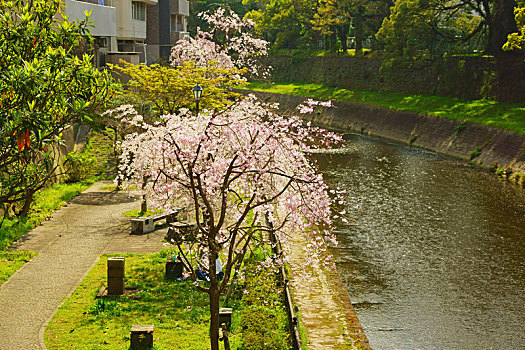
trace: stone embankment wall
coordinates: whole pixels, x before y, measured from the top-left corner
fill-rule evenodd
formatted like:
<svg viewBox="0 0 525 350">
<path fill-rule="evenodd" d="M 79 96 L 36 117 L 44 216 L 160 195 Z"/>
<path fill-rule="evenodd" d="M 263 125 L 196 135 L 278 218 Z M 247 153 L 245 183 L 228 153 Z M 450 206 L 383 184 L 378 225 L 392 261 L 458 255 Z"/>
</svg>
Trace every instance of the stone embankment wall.
<svg viewBox="0 0 525 350">
<path fill-rule="evenodd" d="M 522 57 L 514 55 L 507 55 L 499 58 L 489 57 L 450 57 L 414 64 L 409 67 L 399 66 L 387 73 L 381 70 L 382 60 L 378 58 L 359 56 L 355 57 L 343 56 L 326 57 L 308 56 L 274 56 L 268 56 L 268 64 L 272 66 L 272 80 L 278 82 L 298 82 L 323 84 L 328 86 L 354 90 L 369 91 L 383 91 L 407 94 L 421 94 L 454 97 L 472 100 L 483 98 L 491 98 L 501 101 L 516 103 L 523 103 L 523 97 L 525 93 L 525 63 Z"/>
<path fill-rule="evenodd" d="M 354 132 L 383 137 L 449 155 L 472 162 L 486 168 L 497 170 L 503 175 L 509 175 L 509 179 L 521 184 L 525 185 L 525 136 L 496 128 L 435 117 L 420 115 L 413 113 L 341 102 L 334 102 L 335 108 L 322 108 L 319 113 L 305 117 L 318 125 L 342 132 Z M 268 102 L 278 102 L 282 111 L 290 111 L 307 98 L 305 97 L 251 91 L 262 100 Z"/>
</svg>

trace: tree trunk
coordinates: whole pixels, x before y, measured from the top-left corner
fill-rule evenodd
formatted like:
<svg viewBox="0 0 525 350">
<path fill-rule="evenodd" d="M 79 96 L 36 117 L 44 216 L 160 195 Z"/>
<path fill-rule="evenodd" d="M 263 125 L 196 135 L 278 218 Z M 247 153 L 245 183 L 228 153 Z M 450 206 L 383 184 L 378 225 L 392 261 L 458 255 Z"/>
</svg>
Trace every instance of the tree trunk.
<svg viewBox="0 0 525 350">
<path fill-rule="evenodd" d="M 509 34 L 517 31 L 517 27 L 514 15 L 514 9 L 516 5 L 515 0 L 495 0 L 492 15 L 487 18 L 488 34 L 487 52 L 494 55 L 500 55 L 504 53 L 502 47 L 507 40 L 508 33 Z"/>
<path fill-rule="evenodd" d="M 210 281 L 209 299 L 210 301 L 210 342 L 212 350 L 219 350 L 219 291 L 217 277 L 215 273 L 215 259 L 211 260 L 209 265 L 210 269 L 209 273 Z"/>
<path fill-rule="evenodd" d="M 343 53 L 346 53 L 348 49 L 347 41 L 348 37 L 349 28 L 349 24 L 343 24 L 336 27 L 336 31 L 340 41 L 341 41 L 341 46 Z"/>
<path fill-rule="evenodd" d="M 361 15 L 358 15 L 354 17 L 355 30 L 355 46 L 356 54 L 358 54 L 362 52 L 363 46 L 363 34 L 364 30 L 363 23 L 363 19 Z"/>
<path fill-rule="evenodd" d="M 227 304 L 231 295 L 231 294 L 233 290 L 234 283 L 233 282 L 237 276 L 237 269 L 235 268 L 233 275 L 230 281 L 230 286 L 229 284 L 227 292 L 225 296 L 224 303 Z"/>
<path fill-rule="evenodd" d="M 20 214 L 20 216 L 22 216 L 24 217 L 28 215 L 33 199 L 34 191 L 30 190 L 27 190 L 24 199 L 24 205 Z"/>
<path fill-rule="evenodd" d="M 148 211 L 147 203 L 147 200 L 145 195 L 142 195 L 141 204 L 141 215 Z M 142 184 L 142 188 L 143 190 L 146 186 L 147 184 L 147 177 L 145 176 L 144 175 Z"/>
<path fill-rule="evenodd" d="M 325 50 L 328 51 L 333 52 L 337 51 L 337 44 L 336 46 L 337 37 L 335 33 L 333 32 L 330 34 L 325 35 Z"/>
</svg>

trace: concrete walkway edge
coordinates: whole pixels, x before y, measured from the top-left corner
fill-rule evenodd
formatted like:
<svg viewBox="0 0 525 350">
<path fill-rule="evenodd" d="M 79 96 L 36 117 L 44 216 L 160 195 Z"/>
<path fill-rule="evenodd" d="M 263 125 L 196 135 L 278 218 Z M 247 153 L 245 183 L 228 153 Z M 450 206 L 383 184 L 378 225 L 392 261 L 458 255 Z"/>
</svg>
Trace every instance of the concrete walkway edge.
<svg viewBox="0 0 525 350">
<path fill-rule="evenodd" d="M 82 282 L 84 278 L 88 275 L 91 270 L 96 264 L 99 260 L 101 256 L 97 257 L 92 265 L 78 281 L 78 283 L 72 287 L 70 291 L 56 307 L 52 313 L 49 317 L 44 323 L 40 329 L 39 333 L 39 337 L 40 345 L 42 349 L 47 349 L 45 342 L 44 336 L 45 334 L 45 329 L 49 323 L 55 315 L 59 309 L 67 300 L 74 292 Z"/>
</svg>

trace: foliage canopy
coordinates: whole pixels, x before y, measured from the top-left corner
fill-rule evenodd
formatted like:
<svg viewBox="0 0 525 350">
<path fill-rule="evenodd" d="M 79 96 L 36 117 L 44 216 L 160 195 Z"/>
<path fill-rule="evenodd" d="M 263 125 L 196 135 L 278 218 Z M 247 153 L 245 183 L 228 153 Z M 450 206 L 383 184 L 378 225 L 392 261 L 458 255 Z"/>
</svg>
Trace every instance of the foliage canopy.
<svg viewBox="0 0 525 350">
<path fill-rule="evenodd" d="M 86 54 L 80 56 L 74 54 L 83 40 L 89 45 L 92 40 L 88 30 L 88 19 L 75 23 L 57 18 L 56 13 L 61 13 L 61 0 L 13 0 L 0 2 L 0 184 L 0 203 L 7 204 L 25 200 L 24 214 L 26 214 L 33 193 L 45 185 L 59 165 L 55 159 L 62 131 L 74 122 L 89 120 L 91 112 L 100 105 L 105 103 L 105 99 L 109 92 L 110 78 L 106 72 L 97 70 L 93 67 L 92 57 Z"/>
</svg>

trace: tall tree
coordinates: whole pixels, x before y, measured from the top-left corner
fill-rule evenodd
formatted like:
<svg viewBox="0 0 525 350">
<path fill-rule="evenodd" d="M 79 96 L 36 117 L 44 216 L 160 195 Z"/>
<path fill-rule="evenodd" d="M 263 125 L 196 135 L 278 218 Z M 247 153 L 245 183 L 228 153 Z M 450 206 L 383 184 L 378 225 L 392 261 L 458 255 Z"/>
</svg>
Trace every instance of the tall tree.
<svg viewBox="0 0 525 350">
<path fill-rule="evenodd" d="M 493 17 L 490 22 L 489 29 L 487 51 L 493 54 L 498 55 L 502 53 L 502 46 L 506 43 L 508 35 L 517 31 L 518 30 L 514 15 L 514 9 L 516 5 L 516 0 L 495 0 L 494 2 Z"/>
<path fill-rule="evenodd" d="M 237 14 L 242 17 L 248 12 L 256 8 L 257 5 L 241 0 L 192 0 L 190 3 L 190 15 L 188 19 L 188 29 L 192 37 L 197 34 L 197 28 L 199 28 L 203 31 L 207 31 L 211 29 L 210 25 L 206 20 L 199 16 L 200 13 L 208 11 L 212 11 L 213 12 L 219 8 L 225 8 Z"/>
<path fill-rule="evenodd" d="M 246 0 L 246 2 L 259 7 L 246 14 L 246 17 L 255 21 L 256 25 L 255 29 L 269 41 L 275 49 L 282 48 L 297 49 L 313 48 L 319 39 L 319 35 L 313 30 L 313 26 L 311 20 L 316 10 L 317 5 L 317 1 L 295 0 L 265 0 L 261 1 L 253 0 Z"/>
<path fill-rule="evenodd" d="M 514 33 L 508 34 L 508 39 L 503 48 L 508 51 L 513 50 L 523 50 L 523 44 L 525 41 L 525 1 L 520 1 L 519 5 L 514 9 L 516 23 L 518 27 L 518 31 Z"/>
<path fill-rule="evenodd" d="M 86 54 L 80 57 L 74 54 L 82 40 L 89 45 L 92 40 L 88 30 L 88 20 L 74 23 L 59 19 L 61 0 L 12 0 L 0 2 L 0 203 L 4 204 L 26 201 L 22 214 L 27 214 L 34 192 L 43 187 L 51 177 L 57 168 L 56 153 L 62 131 L 75 121 L 85 121 L 94 109 L 104 103 L 109 90 L 110 78 L 108 73 L 95 69 L 92 64 L 92 57 Z"/>
<path fill-rule="evenodd" d="M 378 33 L 378 38 L 383 41 L 398 40 L 399 44 L 409 36 L 423 43 L 414 43 L 419 47 L 423 46 L 428 53 L 439 55 L 447 51 L 453 51 L 461 46 L 473 49 L 472 40 L 481 41 L 481 51 L 494 55 L 502 54 L 502 46 L 506 41 L 507 35 L 517 30 L 514 18 L 513 11 L 515 4 L 515 0 L 460 0 L 456 1 L 442 0 L 398 0 L 392 9 L 390 17 L 384 21 L 382 27 Z M 396 27 L 398 39 L 392 38 L 387 40 L 388 32 L 394 33 Z M 415 23 L 414 18 L 424 19 L 425 22 Z M 413 31 L 410 22 L 416 26 Z"/>
<path fill-rule="evenodd" d="M 361 50 L 362 46 L 363 19 L 362 14 L 362 0 L 353 1 L 321 0 L 312 21 L 315 29 L 326 35 L 335 34 L 339 39 L 343 52 L 347 51 L 348 47 L 347 43 L 348 39 L 348 35 L 352 22 L 354 22 L 356 33 L 355 32 L 356 42 L 356 49 Z"/>
<path fill-rule="evenodd" d="M 149 202 L 160 208 L 184 205 L 193 213 L 197 227 L 196 233 L 176 232 L 175 239 L 181 259 L 198 289 L 208 294 L 210 303 L 210 335 L 211 349 L 219 350 L 219 297 L 227 291 L 235 276 L 234 269 L 239 267 L 246 253 L 254 247 L 271 245 L 266 218 L 273 223 L 273 231 L 280 239 L 286 250 L 292 236 L 308 241 L 307 259 L 299 272 L 307 273 L 312 266 L 322 267 L 330 263 L 326 258 L 326 240 L 336 242 L 330 229 L 332 200 L 328 195 L 328 189 L 305 154 L 316 139 L 323 145 L 341 139 L 332 134 L 308 127 L 297 118 L 282 118 L 272 113 L 267 107 L 251 98 L 240 101 L 229 109 L 193 115 L 182 112 L 176 115 L 165 115 L 158 125 L 142 124 L 143 133 L 129 135 L 122 144 L 124 172 L 133 176 L 124 179 L 128 185 L 141 189 L 144 177 L 149 179 L 142 193 L 148 196 Z M 202 264 L 200 260 L 208 261 L 209 284 L 198 284 L 196 268 Z M 224 259 L 224 279 L 220 282 L 216 274 L 216 257 L 221 254 Z M 133 124 L 141 119 L 132 112 L 129 117 Z M 183 244 L 184 238 L 193 243 Z"/>
</svg>

